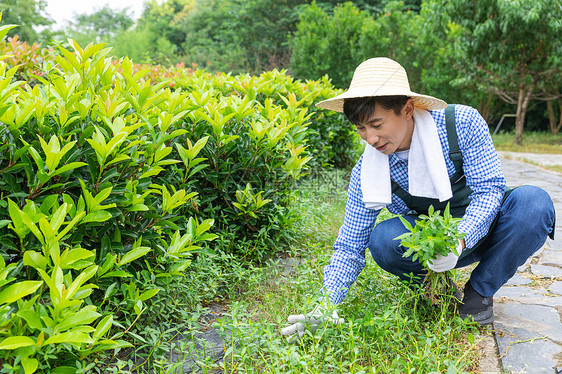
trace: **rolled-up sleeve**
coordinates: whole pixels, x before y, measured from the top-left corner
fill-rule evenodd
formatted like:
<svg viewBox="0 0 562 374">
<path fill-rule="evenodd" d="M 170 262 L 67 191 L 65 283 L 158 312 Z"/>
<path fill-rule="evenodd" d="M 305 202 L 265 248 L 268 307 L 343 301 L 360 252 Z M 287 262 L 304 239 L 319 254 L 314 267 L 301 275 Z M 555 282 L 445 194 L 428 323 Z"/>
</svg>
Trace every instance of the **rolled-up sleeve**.
<svg viewBox="0 0 562 374">
<path fill-rule="evenodd" d="M 368 244 L 370 234 L 374 226 L 379 211 L 366 209 L 362 199 L 362 194 L 360 186 L 360 177 L 361 159 L 351 173 L 344 219 L 344 222 L 339 231 L 337 239 L 334 245 L 334 253 L 329 264 L 324 269 L 324 286 L 332 302 L 336 304 L 341 302 L 344 298 L 349 288 L 356 280 L 365 265 L 365 249 Z"/>
<path fill-rule="evenodd" d="M 494 219 L 499 211 L 504 193 L 506 182 L 501 169 L 501 163 L 493 144 L 487 124 L 478 111 L 470 107 L 458 105 L 456 112 L 456 122 L 459 144 L 463 159 L 463 168 L 467 184 L 473 193 L 469 196 L 470 203 L 458 228 L 460 232 L 466 233 L 465 239 L 466 247 L 471 248 L 482 238 L 487 234 Z"/>
</svg>

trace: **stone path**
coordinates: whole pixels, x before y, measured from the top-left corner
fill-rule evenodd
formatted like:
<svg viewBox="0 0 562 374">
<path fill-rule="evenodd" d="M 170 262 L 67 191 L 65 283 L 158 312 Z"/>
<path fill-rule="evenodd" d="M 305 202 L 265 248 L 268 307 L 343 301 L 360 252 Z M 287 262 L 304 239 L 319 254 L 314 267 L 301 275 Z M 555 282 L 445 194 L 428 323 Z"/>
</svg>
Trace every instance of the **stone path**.
<svg viewBox="0 0 562 374">
<path fill-rule="evenodd" d="M 514 152 L 502 151 L 498 151 L 498 152 L 502 158 L 513 159 L 523 161 L 529 161 L 541 165 L 547 166 L 551 166 L 562 165 L 562 155 L 558 154 L 546 154 L 530 153 Z"/>
<path fill-rule="evenodd" d="M 544 170 L 536 166 L 517 161 L 510 155 L 510 159 L 502 158 L 502 167 L 509 186 L 531 184 L 542 188 L 550 194 L 554 202 L 557 215 L 556 237 L 554 241 L 548 239 L 544 247 L 525 263 L 511 280 L 495 294 L 494 301 L 495 322 L 493 326 L 500 358 L 504 371 L 510 373 L 544 373 L 553 374 L 562 373 L 562 175 Z M 522 158 L 544 165 L 562 164 L 562 155 L 548 155 L 542 158 L 538 155 L 526 156 Z"/>
</svg>

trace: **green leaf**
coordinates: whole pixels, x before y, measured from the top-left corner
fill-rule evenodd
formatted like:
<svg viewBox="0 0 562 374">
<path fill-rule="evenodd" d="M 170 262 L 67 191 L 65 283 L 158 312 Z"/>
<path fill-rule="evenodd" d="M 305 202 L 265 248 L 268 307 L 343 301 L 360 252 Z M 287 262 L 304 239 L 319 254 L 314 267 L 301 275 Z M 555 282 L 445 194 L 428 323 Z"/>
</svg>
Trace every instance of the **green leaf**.
<svg viewBox="0 0 562 374">
<path fill-rule="evenodd" d="M 155 296 L 161 290 L 157 289 L 151 289 L 142 293 L 139 297 L 139 298 L 141 301 L 145 301 Z"/>
<path fill-rule="evenodd" d="M 141 179 L 146 178 L 157 175 L 162 171 L 164 170 L 164 169 L 158 166 L 155 166 L 142 174 L 140 178 Z"/>
<path fill-rule="evenodd" d="M 74 343 L 79 344 L 84 343 L 89 344 L 93 343 L 93 339 L 88 335 L 84 333 L 80 332 L 69 331 L 59 334 L 55 335 L 43 342 L 42 346 L 51 344 L 64 343 Z"/>
<path fill-rule="evenodd" d="M 67 330 L 72 327 L 79 325 L 88 325 L 102 315 L 94 310 L 97 308 L 94 306 L 88 306 L 64 319 L 64 320 L 55 326 L 54 329 L 55 333 L 60 332 Z"/>
<path fill-rule="evenodd" d="M 147 247 L 136 247 L 138 248 L 134 248 L 130 251 L 125 254 L 118 263 L 118 267 L 128 263 L 133 261 L 143 256 L 152 250 L 151 248 Z"/>
<path fill-rule="evenodd" d="M 122 340 L 112 341 L 114 340 L 102 340 L 100 345 L 95 346 L 95 348 L 88 352 L 93 353 L 105 350 L 112 350 L 122 348 L 127 348 L 132 347 L 134 346 L 130 343 L 126 341 Z"/>
<path fill-rule="evenodd" d="M 89 164 L 82 162 L 74 162 L 67 164 L 55 170 L 54 172 L 50 173 L 50 176 L 55 176 L 63 173 L 83 166 L 87 166 Z"/>
<path fill-rule="evenodd" d="M 103 210 L 99 210 L 101 211 L 94 211 L 87 214 L 81 222 L 81 223 L 98 222 L 104 222 L 112 218 L 112 216 L 110 212 Z"/>
<path fill-rule="evenodd" d="M 36 164 L 39 172 L 44 170 L 44 164 L 42 159 L 39 153 L 34 148 L 30 146 L 28 150 L 29 152 Z"/>
<path fill-rule="evenodd" d="M 47 265 L 48 265 L 48 261 L 46 257 L 35 251 L 29 250 L 24 252 L 23 258 L 23 262 L 25 266 L 29 266 L 36 269 L 40 269 L 45 270 Z"/>
<path fill-rule="evenodd" d="M 21 361 L 22 365 L 24 368 L 25 374 L 31 374 L 35 372 L 37 370 L 38 366 L 38 360 L 33 358 L 25 357 L 23 357 Z"/>
<path fill-rule="evenodd" d="M 35 311 L 30 309 L 25 309 L 27 310 L 22 310 L 18 311 L 17 315 L 24 319 L 30 327 L 35 329 L 39 329 L 43 328 L 43 324 L 39 316 Z"/>
<path fill-rule="evenodd" d="M 113 320 L 113 316 L 111 315 L 107 315 L 109 316 L 104 317 L 98 324 L 94 333 L 93 336 L 94 339 L 97 339 L 101 337 L 106 334 L 107 331 L 111 328 Z"/>
<path fill-rule="evenodd" d="M 400 215 L 398 216 L 401 221 L 408 231 L 413 232 L 414 230 L 414 229 L 410 223 L 410 222 L 405 219 L 405 218 Z"/>
<path fill-rule="evenodd" d="M 43 283 L 42 281 L 23 281 L 9 286 L 0 292 L 0 304 L 10 304 L 26 296 L 35 292 Z"/>
<path fill-rule="evenodd" d="M 28 346 L 32 346 L 36 344 L 34 340 L 32 338 L 25 336 L 13 336 L 5 339 L 0 343 L 0 349 L 13 350 L 19 348 Z"/>
<path fill-rule="evenodd" d="M 96 204 L 97 205 L 98 205 L 110 195 L 113 187 L 108 187 L 99 192 L 95 197 L 94 200 Z"/>
<path fill-rule="evenodd" d="M 116 271 L 108 272 L 102 275 L 101 278 L 116 277 L 131 277 L 132 275 L 126 271 L 122 270 L 120 270 Z"/>
<path fill-rule="evenodd" d="M 78 291 L 79 287 L 96 274 L 98 267 L 97 265 L 93 265 L 81 271 L 81 272 L 68 287 L 65 292 L 66 296 L 65 299 L 71 299 L 75 292 Z"/>
<path fill-rule="evenodd" d="M 69 251 L 68 250 L 64 251 L 60 258 L 60 264 L 61 268 L 65 269 L 70 267 L 74 263 L 78 261 L 94 257 L 95 253 L 93 251 L 87 250 L 83 248 L 76 248 Z"/>
<path fill-rule="evenodd" d="M 50 371 L 51 374 L 75 374 L 77 369 L 75 367 L 59 366 Z"/>
<path fill-rule="evenodd" d="M 18 27 L 18 25 L 10 24 L 8 25 L 4 25 L 0 27 L 0 40 L 2 40 L 11 29 Z"/>
</svg>

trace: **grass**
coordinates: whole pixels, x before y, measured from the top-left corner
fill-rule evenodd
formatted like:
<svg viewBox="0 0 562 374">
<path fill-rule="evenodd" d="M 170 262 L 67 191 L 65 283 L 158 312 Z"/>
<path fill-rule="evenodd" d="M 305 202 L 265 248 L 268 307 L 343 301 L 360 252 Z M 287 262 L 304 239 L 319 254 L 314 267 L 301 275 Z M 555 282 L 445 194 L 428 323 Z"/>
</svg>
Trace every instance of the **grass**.
<svg viewBox="0 0 562 374">
<path fill-rule="evenodd" d="M 492 137 L 495 146 L 497 150 L 502 151 L 533 153 L 562 154 L 562 132 L 555 135 L 548 132 L 524 132 L 522 145 L 517 145 L 515 142 L 515 136 L 514 132 L 500 132 Z"/>
<path fill-rule="evenodd" d="M 340 316 L 345 318 L 346 323 L 335 326 L 328 324 L 323 325 L 314 333 L 309 332 L 295 344 L 290 344 L 278 332 L 287 325 L 286 319 L 289 314 L 306 313 L 317 298 L 322 285 L 323 267 L 329 262 L 332 252 L 332 245 L 342 222 L 345 205 L 345 189 L 333 184 L 342 182 L 345 187 L 346 177 L 333 172 L 328 175 L 329 180 L 310 182 L 300 187 L 301 196 L 296 206 L 302 213 L 300 242 L 291 249 L 289 255 L 301 262 L 289 272 L 274 261 L 247 276 L 260 280 L 233 301 L 228 312 L 213 325 L 225 339 L 225 357 L 220 363 L 213 363 L 205 356 L 199 358 L 199 368 L 205 373 L 399 373 L 439 372 L 457 373 L 475 370 L 477 359 L 477 342 L 473 336 L 479 331 L 474 324 L 470 324 L 455 316 L 455 306 L 450 303 L 438 308 L 424 301 L 420 294 L 379 268 L 368 256 L 366 266 L 343 303 L 338 306 Z M 174 372 L 171 362 L 167 368 L 163 367 L 159 372 Z"/>
</svg>

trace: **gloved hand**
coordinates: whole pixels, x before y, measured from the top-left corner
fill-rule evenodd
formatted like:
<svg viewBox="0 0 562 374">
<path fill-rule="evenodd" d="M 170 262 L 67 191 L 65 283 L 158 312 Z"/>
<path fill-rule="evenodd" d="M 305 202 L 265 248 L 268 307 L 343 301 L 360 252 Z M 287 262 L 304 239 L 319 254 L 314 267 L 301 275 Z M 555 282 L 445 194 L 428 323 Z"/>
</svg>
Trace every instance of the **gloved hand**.
<svg viewBox="0 0 562 374">
<path fill-rule="evenodd" d="M 441 255 L 437 255 L 436 259 L 428 260 L 427 265 L 430 270 L 437 272 L 443 272 L 454 269 L 457 263 L 459 257 L 464 247 L 464 242 L 462 241 L 457 244 L 456 253 L 453 251 L 449 253 L 449 254 L 445 256 Z"/>
<path fill-rule="evenodd" d="M 312 312 L 306 314 L 292 315 L 288 316 L 288 321 L 291 325 L 281 330 L 281 334 L 287 337 L 288 341 L 292 343 L 303 336 L 307 327 L 311 332 L 315 332 L 321 324 L 325 321 L 335 324 L 339 324 L 344 323 L 344 319 L 339 317 L 336 309 L 330 308 L 324 303 L 319 303 L 313 310 Z"/>
</svg>

